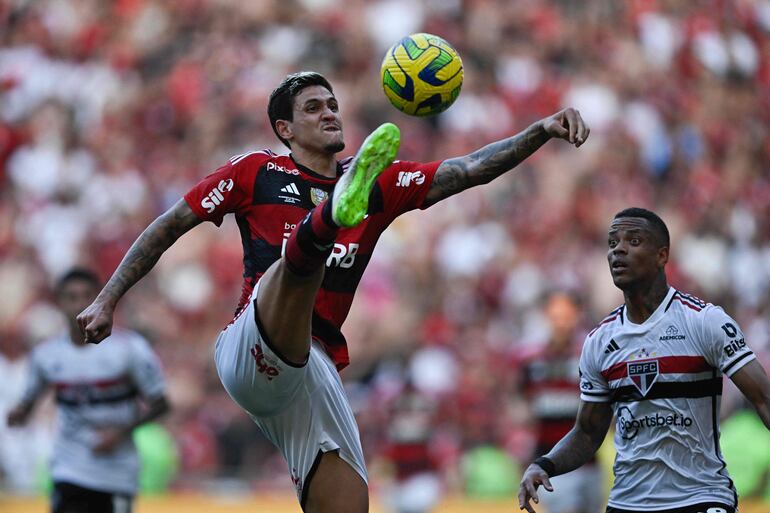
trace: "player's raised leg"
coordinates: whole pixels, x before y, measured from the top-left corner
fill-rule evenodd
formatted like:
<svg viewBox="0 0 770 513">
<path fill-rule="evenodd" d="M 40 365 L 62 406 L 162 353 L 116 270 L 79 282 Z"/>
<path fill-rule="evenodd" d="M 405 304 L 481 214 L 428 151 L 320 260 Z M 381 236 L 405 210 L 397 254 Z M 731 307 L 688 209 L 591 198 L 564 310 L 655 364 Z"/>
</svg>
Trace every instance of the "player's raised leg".
<svg viewBox="0 0 770 513">
<path fill-rule="evenodd" d="M 316 294 L 321 284 L 325 262 L 331 252 L 338 230 L 342 227 L 354 227 L 362 221 L 367 212 L 369 196 L 378 176 L 391 164 L 396 155 L 400 142 L 400 133 L 395 125 L 386 122 L 369 135 L 360 148 L 349 169 L 338 181 L 331 199 L 319 205 L 295 228 L 287 242 L 284 256 L 270 267 L 260 280 L 256 303 L 257 318 L 264 335 L 279 354 L 286 360 L 294 364 L 304 364 L 310 349 L 312 313 Z"/>
<path fill-rule="evenodd" d="M 319 464 L 314 475 L 308 484 L 309 488 L 304 502 L 302 506 L 305 513 L 357 513 L 367 512 L 369 507 L 368 488 L 362 477 L 355 472 L 336 452 L 327 452 L 320 456 Z"/>
</svg>

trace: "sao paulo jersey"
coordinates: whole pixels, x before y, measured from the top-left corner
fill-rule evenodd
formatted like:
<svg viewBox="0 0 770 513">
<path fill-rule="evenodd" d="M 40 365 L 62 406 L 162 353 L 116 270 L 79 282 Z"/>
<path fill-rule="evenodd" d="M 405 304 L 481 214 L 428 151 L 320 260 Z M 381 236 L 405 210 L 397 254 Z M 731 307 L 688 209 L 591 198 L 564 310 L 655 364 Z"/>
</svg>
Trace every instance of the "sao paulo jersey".
<svg viewBox="0 0 770 513">
<path fill-rule="evenodd" d="M 615 310 L 587 336 L 580 361 L 581 399 L 594 402 L 610 402 L 616 418 L 615 445 L 617 454 L 614 465 L 615 481 L 610 494 L 609 505 L 616 508 L 635 510 L 670 509 L 708 501 L 737 505 L 737 494 L 726 469 L 719 445 L 719 417 L 723 375 L 730 376 L 755 358 L 736 322 L 719 307 L 670 288 L 663 302 L 643 324 L 634 324 L 626 318 L 625 305 Z"/>
<path fill-rule="evenodd" d="M 352 158 L 338 162 L 338 176 L 334 178 L 325 177 L 294 161 L 290 155 L 277 155 L 267 149 L 234 157 L 226 164 L 200 182 L 185 195 L 185 199 L 195 214 L 204 221 L 210 221 L 220 226 L 226 214 L 233 213 L 241 235 L 244 257 L 244 283 L 236 314 L 247 304 L 257 281 L 284 252 L 286 243 L 292 231 L 308 212 L 328 197 L 339 177 L 348 167 Z M 439 162 L 424 164 L 396 160 L 379 177 L 371 194 L 367 217 L 357 227 L 339 230 L 314 307 L 312 331 L 313 337 L 322 344 L 340 371 L 350 362 L 346 342 L 341 327 L 350 309 L 354 294 L 380 235 L 395 218 L 408 211 L 422 207 Z"/>
<path fill-rule="evenodd" d="M 33 401 L 49 386 L 54 389 L 57 406 L 57 430 L 51 462 L 51 473 L 54 481 L 69 482 L 92 490 L 133 495 L 136 491 L 139 466 L 134 441 L 129 437 L 112 452 L 101 454 L 94 453 L 93 448 L 97 441 L 99 428 L 129 426 L 138 419 L 138 397 L 155 398 L 164 394 L 165 384 L 159 361 L 146 340 L 134 332 L 116 329 L 101 345 L 75 345 L 67 333 L 37 345 L 30 355 L 28 380 L 24 396 L 24 401 Z"/>
</svg>

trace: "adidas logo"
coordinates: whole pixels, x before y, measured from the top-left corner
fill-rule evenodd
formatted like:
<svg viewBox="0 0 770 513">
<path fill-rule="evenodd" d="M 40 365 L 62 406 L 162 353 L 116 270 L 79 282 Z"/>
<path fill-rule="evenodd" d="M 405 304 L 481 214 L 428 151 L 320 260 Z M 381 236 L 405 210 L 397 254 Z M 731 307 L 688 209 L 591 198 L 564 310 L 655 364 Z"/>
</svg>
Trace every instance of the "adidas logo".
<svg viewBox="0 0 770 513">
<path fill-rule="evenodd" d="M 611 339 L 610 343 L 607 346 L 604 352 L 604 354 L 608 354 L 615 351 L 619 349 L 619 347 L 617 343 L 616 343 L 614 339 Z"/>
<path fill-rule="evenodd" d="M 299 196 L 301 194 L 300 193 L 295 183 L 290 183 L 290 184 L 280 189 L 281 192 L 292 194 Z"/>
</svg>

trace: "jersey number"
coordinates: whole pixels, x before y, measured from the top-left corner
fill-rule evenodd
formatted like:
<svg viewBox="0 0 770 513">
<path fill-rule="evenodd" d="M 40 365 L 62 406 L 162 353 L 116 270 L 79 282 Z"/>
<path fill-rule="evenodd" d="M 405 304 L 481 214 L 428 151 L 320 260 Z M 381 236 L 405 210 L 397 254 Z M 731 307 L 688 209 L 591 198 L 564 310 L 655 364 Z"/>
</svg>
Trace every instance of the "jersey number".
<svg viewBox="0 0 770 513">
<path fill-rule="evenodd" d="M 721 327 L 728 337 L 732 338 L 736 337 L 737 333 L 737 328 L 731 323 L 727 323 L 721 326 Z M 710 511 L 707 513 L 711 513 Z"/>
</svg>

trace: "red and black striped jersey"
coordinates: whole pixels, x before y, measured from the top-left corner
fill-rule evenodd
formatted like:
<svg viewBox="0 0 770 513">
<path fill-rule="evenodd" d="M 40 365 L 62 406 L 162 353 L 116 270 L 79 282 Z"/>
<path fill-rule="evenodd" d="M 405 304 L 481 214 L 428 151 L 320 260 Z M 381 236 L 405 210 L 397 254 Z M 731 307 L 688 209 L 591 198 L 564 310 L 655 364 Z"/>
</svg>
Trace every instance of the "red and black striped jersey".
<svg viewBox="0 0 770 513">
<path fill-rule="evenodd" d="M 536 447 L 534 453 L 538 456 L 548 453 L 573 427 L 580 403 L 579 378 L 577 370 L 579 355 L 579 347 L 573 349 L 572 345 L 564 350 L 556 352 L 547 345 L 543 344 L 527 352 L 516 362 L 520 369 L 522 389 L 530 404 L 531 412 L 537 423 L 536 432 Z"/>
<path fill-rule="evenodd" d="M 338 173 L 336 178 L 324 177 L 294 161 L 290 155 L 277 155 L 267 149 L 234 157 L 191 189 L 184 197 L 195 214 L 203 220 L 212 222 L 219 226 L 226 214 L 233 213 L 240 232 L 243 247 L 244 279 L 242 294 L 236 310 L 236 316 L 249 300 L 255 285 L 270 265 L 281 257 L 290 233 L 309 211 L 329 196 L 338 178 L 350 164 L 351 157 L 338 162 Z M 403 161 L 396 161 L 380 175 L 371 194 L 367 216 L 361 224 L 353 228 L 340 230 L 331 254 L 327 259 L 324 279 L 316 298 L 313 319 L 313 338 L 322 343 L 340 371 L 349 363 L 347 345 L 340 328 L 348 314 L 354 294 L 380 235 L 395 218 L 408 211 L 422 207 L 440 161 L 425 164 Z"/>
</svg>

